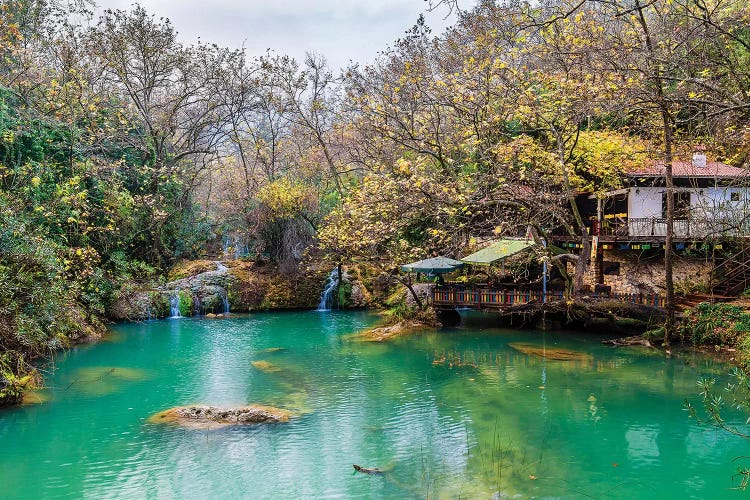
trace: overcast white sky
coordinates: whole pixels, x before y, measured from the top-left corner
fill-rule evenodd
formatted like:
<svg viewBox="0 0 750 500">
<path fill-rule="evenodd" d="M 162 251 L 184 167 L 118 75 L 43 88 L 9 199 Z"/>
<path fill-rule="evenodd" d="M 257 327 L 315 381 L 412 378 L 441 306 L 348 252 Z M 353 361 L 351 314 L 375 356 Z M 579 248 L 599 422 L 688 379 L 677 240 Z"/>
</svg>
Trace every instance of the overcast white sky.
<svg viewBox="0 0 750 500">
<path fill-rule="evenodd" d="M 184 42 L 194 42 L 200 37 L 202 41 L 235 48 L 245 45 L 249 55 L 261 55 L 268 49 L 302 59 L 306 51 L 314 51 L 325 55 L 333 68 L 346 66 L 349 60 L 364 63 L 372 61 L 376 55 L 413 25 L 420 13 L 426 10 L 427 3 L 423 0 L 184 0 L 140 0 L 141 4 L 150 12 L 170 19 Z M 441 10 L 426 14 L 427 23 L 436 35 L 454 21 L 454 16 L 444 20 L 447 10 Z M 133 4 L 133 0 L 98 0 L 99 7 L 127 9 Z M 474 0 L 460 0 L 464 8 L 473 5 Z"/>
</svg>

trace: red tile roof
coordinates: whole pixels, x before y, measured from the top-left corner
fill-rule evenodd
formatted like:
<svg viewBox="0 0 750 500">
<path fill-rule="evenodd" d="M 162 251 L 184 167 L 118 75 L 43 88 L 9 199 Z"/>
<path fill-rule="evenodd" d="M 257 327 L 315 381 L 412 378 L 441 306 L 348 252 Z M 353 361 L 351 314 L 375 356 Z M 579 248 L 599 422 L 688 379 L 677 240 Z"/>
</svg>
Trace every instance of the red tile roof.
<svg viewBox="0 0 750 500">
<path fill-rule="evenodd" d="M 673 177 L 688 178 L 694 177 L 711 178 L 730 178 L 745 177 L 750 175 L 750 171 L 742 168 L 733 167 L 719 162 L 708 162 L 706 167 L 694 167 L 691 161 L 673 161 Z M 664 176 L 664 162 L 656 162 L 650 166 L 634 171 L 628 172 L 627 175 L 633 177 L 660 177 Z"/>
</svg>

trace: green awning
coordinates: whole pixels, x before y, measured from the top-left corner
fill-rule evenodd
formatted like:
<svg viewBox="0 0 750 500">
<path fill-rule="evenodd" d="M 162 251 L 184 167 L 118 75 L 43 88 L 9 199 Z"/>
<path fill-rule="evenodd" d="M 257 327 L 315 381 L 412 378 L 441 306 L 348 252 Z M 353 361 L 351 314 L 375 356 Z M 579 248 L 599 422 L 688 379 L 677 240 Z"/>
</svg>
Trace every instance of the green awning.
<svg viewBox="0 0 750 500">
<path fill-rule="evenodd" d="M 428 274 L 443 274 L 452 272 L 464 266 L 464 263 L 447 257 L 435 257 L 400 266 L 403 272 L 416 272 Z"/>
<path fill-rule="evenodd" d="M 534 245 L 534 242 L 529 240 L 511 240 L 507 239 L 498 241 L 485 248 L 465 257 L 460 260 L 465 263 L 475 265 L 484 265 L 489 266 L 496 262 L 529 249 Z"/>
</svg>

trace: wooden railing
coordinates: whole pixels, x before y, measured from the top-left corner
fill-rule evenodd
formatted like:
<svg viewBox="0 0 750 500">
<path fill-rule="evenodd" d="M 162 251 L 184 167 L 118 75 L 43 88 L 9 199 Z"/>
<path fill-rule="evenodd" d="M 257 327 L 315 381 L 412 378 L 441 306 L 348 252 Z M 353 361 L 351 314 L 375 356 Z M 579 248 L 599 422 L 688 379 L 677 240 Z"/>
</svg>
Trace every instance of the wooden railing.
<svg viewBox="0 0 750 500">
<path fill-rule="evenodd" d="M 740 220 L 734 220 L 727 217 L 715 217 L 705 215 L 701 216 L 676 217 L 673 224 L 675 237 L 682 238 L 696 237 L 703 238 L 714 235 L 733 236 L 740 236 L 746 233 L 747 222 Z M 666 237 L 666 218 L 625 218 L 619 217 L 604 220 L 601 224 L 595 221 L 591 226 L 591 235 L 615 237 Z"/>
<path fill-rule="evenodd" d="M 467 289 L 445 288 L 435 288 L 433 291 L 433 304 L 438 305 L 451 305 L 459 307 L 480 307 L 502 305 L 514 305 L 525 304 L 536 301 L 539 302 L 543 301 L 543 295 L 541 291 L 494 290 L 492 289 Z M 562 292 L 552 291 L 546 293 L 546 300 L 550 301 L 560 300 L 564 297 Z"/>
<path fill-rule="evenodd" d="M 526 304 L 533 302 L 549 302 L 563 300 L 564 296 L 562 291 L 549 291 L 544 294 L 540 291 L 499 290 L 489 289 L 464 289 L 448 287 L 438 287 L 433 289 L 432 298 L 433 305 L 439 307 L 448 307 L 482 309 L 487 309 Z M 588 294 L 587 297 L 599 298 L 658 307 L 664 307 L 664 299 L 658 294 L 612 293 L 614 294 Z"/>
<path fill-rule="evenodd" d="M 621 293 L 616 292 L 610 295 L 593 295 L 598 298 L 608 298 L 617 301 L 659 307 L 665 307 L 665 298 L 658 294 Z"/>
<path fill-rule="evenodd" d="M 716 294 L 724 296 L 734 296 L 740 294 L 750 286 L 750 252 L 747 246 L 743 244 L 739 251 L 730 256 L 723 257 L 721 263 L 714 267 L 712 274 L 712 280 L 713 282 L 712 291 Z"/>
</svg>

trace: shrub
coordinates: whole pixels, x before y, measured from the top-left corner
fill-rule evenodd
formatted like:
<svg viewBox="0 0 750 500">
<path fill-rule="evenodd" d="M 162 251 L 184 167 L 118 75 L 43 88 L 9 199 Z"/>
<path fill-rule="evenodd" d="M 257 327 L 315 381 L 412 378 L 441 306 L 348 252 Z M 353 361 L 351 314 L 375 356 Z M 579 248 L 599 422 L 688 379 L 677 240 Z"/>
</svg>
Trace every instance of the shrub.
<svg viewBox="0 0 750 500">
<path fill-rule="evenodd" d="M 680 326 L 678 332 L 682 338 L 686 338 L 696 344 L 734 345 L 743 336 L 750 331 L 750 314 L 746 313 L 739 307 L 734 305 L 721 303 L 719 304 L 701 303 L 692 310 L 687 312 L 684 320 Z"/>
</svg>

